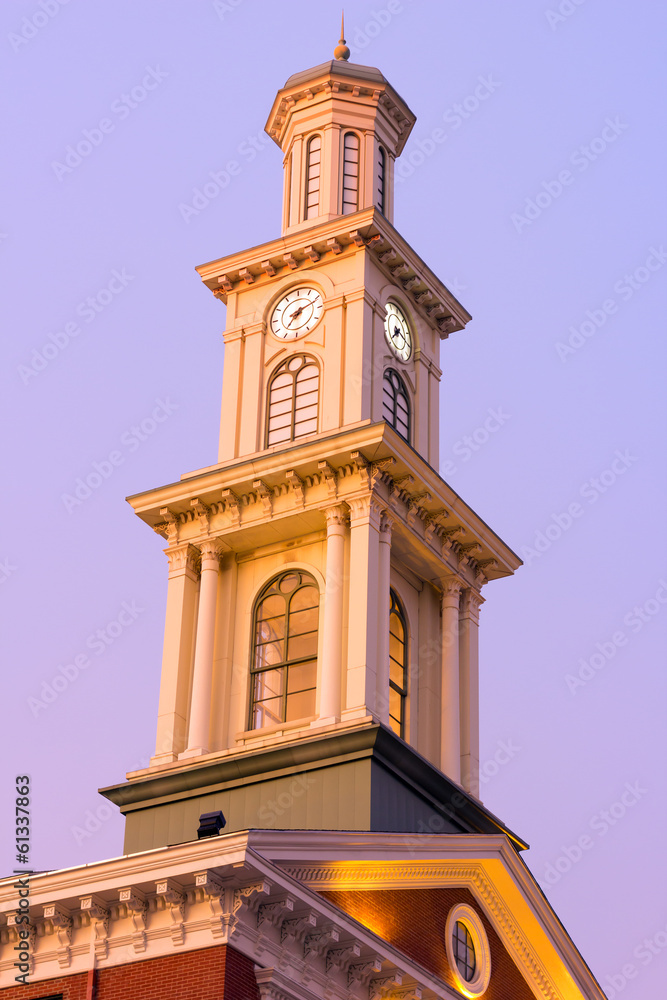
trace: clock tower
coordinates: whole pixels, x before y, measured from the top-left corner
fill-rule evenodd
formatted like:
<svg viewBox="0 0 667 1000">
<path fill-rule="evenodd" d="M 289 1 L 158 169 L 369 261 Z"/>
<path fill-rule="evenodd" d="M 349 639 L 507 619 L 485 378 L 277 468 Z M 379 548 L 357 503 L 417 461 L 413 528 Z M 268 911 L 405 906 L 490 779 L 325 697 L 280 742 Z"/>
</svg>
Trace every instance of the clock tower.
<svg viewBox="0 0 667 1000">
<path fill-rule="evenodd" d="M 464 329 L 470 315 L 392 226 L 394 164 L 416 119 L 378 69 L 349 65 L 342 40 L 334 60 L 292 77 L 278 94 L 266 128 L 284 154 L 283 233 L 274 241 L 198 267 L 204 285 L 227 306 L 220 448 L 216 464 L 184 475 L 179 481 L 130 498 L 137 515 L 166 541 L 168 584 L 156 751 L 149 766 L 103 792 L 127 817 L 124 856 L 62 871 L 16 873 L 0 881 L 0 991 L 7 1000 L 105 1000 L 159 996 L 166 1000 L 452 1000 L 604 1000 L 603 994 L 518 854 L 526 845 L 486 809 L 478 797 L 478 616 L 486 584 L 514 572 L 520 561 L 437 473 L 441 342 Z"/>
<path fill-rule="evenodd" d="M 178 482 L 129 498 L 136 514 L 165 539 L 168 568 L 167 606 L 156 750 L 150 766 L 103 792 L 126 813 L 126 853 L 190 840 L 201 812 L 223 811 L 230 831 L 263 828 L 412 832 L 505 833 L 518 849 L 525 846 L 478 799 L 478 624 L 483 587 L 515 571 L 521 561 L 438 474 L 441 345 L 471 319 L 466 310 L 393 226 L 394 167 L 416 120 L 409 107 L 378 69 L 347 63 L 349 51 L 341 41 L 335 59 L 290 77 L 275 99 L 265 129 L 283 153 L 282 234 L 270 242 L 197 267 L 204 285 L 227 307 L 219 453 L 216 464 L 182 476 Z"/>
</svg>

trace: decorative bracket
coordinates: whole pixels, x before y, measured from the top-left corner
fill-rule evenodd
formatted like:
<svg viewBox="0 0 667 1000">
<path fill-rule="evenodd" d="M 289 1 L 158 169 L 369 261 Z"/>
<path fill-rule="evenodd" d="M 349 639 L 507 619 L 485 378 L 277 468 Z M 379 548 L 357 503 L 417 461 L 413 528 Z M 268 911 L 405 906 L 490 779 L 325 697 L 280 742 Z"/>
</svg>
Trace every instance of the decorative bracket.
<svg viewBox="0 0 667 1000">
<path fill-rule="evenodd" d="M 110 920 L 110 912 L 104 900 L 96 896 L 80 897 L 80 907 L 82 912 L 89 915 L 93 933 L 93 948 L 96 960 L 102 960 L 108 957 L 108 936 Z"/>
<path fill-rule="evenodd" d="M 304 943 L 304 956 L 307 960 L 310 956 L 322 956 L 329 948 L 330 944 L 338 942 L 340 937 L 338 929 L 331 925 L 329 925 L 314 933 L 306 935 Z"/>
<path fill-rule="evenodd" d="M 377 977 L 372 979 L 369 985 L 369 1000 L 382 1000 L 389 995 L 393 995 L 397 987 L 403 986 L 403 976 L 397 971 L 385 977 Z"/>
<path fill-rule="evenodd" d="M 336 498 L 338 490 L 338 477 L 337 472 L 327 461 L 323 460 L 323 461 L 318 462 L 318 470 L 320 471 L 322 480 L 326 482 L 330 498 Z"/>
<path fill-rule="evenodd" d="M 332 251 L 336 255 L 340 254 L 343 250 L 343 246 L 334 238 L 326 240 L 328 249 Z"/>
<path fill-rule="evenodd" d="M 342 947 L 328 950 L 326 956 L 326 969 L 327 973 L 334 969 L 338 969 L 347 972 L 353 958 L 359 957 L 361 952 L 360 946 L 356 942 L 352 942 Z"/>
<path fill-rule="evenodd" d="M 223 489 L 221 495 L 222 499 L 225 504 L 225 511 L 230 514 L 232 521 L 232 525 L 237 528 L 240 524 L 240 511 L 241 501 L 239 497 L 235 495 L 231 489 Z"/>
<path fill-rule="evenodd" d="M 374 973 L 382 972 L 383 957 L 379 955 L 374 955 L 359 963 L 351 964 L 348 968 L 348 987 L 352 987 L 355 983 L 359 983 L 362 987 L 367 987 Z"/>
<path fill-rule="evenodd" d="M 256 492 L 258 501 L 261 501 L 265 515 L 268 517 L 272 516 L 273 498 L 273 489 L 266 484 L 263 480 L 257 480 L 253 482 L 253 488 Z"/>
<path fill-rule="evenodd" d="M 312 910 L 307 913 L 293 918 L 286 919 L 282 922 L 281 929 L 281 945 L 291 941 L 298 943 L 303 942 L 306 937 L 317 924 L 317 916 Z"/>
<path fill-rule="evenodd" d="M 43 906 L 44 919 L 49 921 L 57 938 L 58 944 L 56 951 L 58 964 L 62 968 L 69 967 L 71 959 L 71 943 L 73 922 L 68 910 L 58 904 L 48 904 Z"/>
<path fill-rule="evenodd" d="M 148 905 L 145 898 L 138 890 L 131 888 L 119 889 L 119 902 L 125 905 L 133 925 L 132 944 L 135 952 L 140 953 L 146 951 L 146 933 Z"/>
<path fill-rule="evenodd" d="M 312 246 L 308 246 L 304 248 L 304 252 L 309 259 L 314 262 L 319 262 L 321 254 Z"/>
<path fill-rule="evenodd" d="M 285 475 L 295 495 L 297 501 L 303 508 L 305 505 L 305 485 L 303 481 L 294 470 L 288 470 Z"/>
<path fill-rule="evenodd" d="M 285 899 L 269 903 L 261 903 L 258 908 L 257 921 L 257 926 L 260 927 L 267 922 L 270 926 L 277 926 L 284 921 L 285 914 L 293 911 L 295 900 L 288 895 Z"/>
<path fill-rule="evenodd" d="M 199 520 L 201 530 L 205 533 L 209 532 L 210 507 L 198 498 L 194 498 L 190 500 L 190 505 L 194 510 Z"/>
<path fill-rule="evenodd" d="M 156 882 L 156 895 L 159 903 L 170 911 L 171 920 L 170 933 L 174 945 L 182 945 L 185 940 L 185 895 L 180 885 L 171 879 L 167 879 Z"/>
</svg>

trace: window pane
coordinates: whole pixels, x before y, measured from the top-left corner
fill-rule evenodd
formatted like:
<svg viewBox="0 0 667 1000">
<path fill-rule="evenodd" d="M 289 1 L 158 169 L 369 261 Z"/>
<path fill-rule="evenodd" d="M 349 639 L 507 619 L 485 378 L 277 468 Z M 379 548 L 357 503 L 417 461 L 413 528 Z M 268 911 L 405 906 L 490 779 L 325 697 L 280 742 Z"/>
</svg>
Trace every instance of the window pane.
<svg viewBox="0 0 667 1000">
<path fill-rule="evenodd" d="M 405 683 L 404 668 L 402 663 L 398 663 L 394 660 L 390 658 L 390 681 L 399 688 L 402 693 Z"/>
<path fill-rule="evenodd" d="M 317 665 L 315 660 L 306 663 L 291 665 L 289 668 L 288 683 L 288 694 L 291 694 L 306 690 L 314 689 L 316 685 Z"/>
<path fill-rule="evenodd" d="M 278 724 L 282 721 L 282 712 L 283 698 L 268 701 L 255 703 L 252 722 L 252 728 L 259 729 Z"/>
<path fill-rule="evenodd" d="M 285 658 L 284 653 L 284 642 L 281 641 L 277 642 L 273 642 L 258 644 L 256 648 L 255 669 L 259 669 L 283 662 Z"/>
<path fill-rule="evenodd" d="M 317 655 L 317 631 L 289 638 L 288 643 L 288 656 L 290 660 L 312 657 Z"/>
<path fill-rule="evenodd" d="M 293 596 L 290 602 L 290 614 L 295 611 L 302 610 L 306 608 L 315 608 L 319 607 L 319 590 L 314 586 L 303 586 Z"/>
<path fill-rule="evenodd" d="M 288 695 L 287 699 L 286 722 L 314 715 L 315 714 L 316 692 L 312 691 Z"/>
<path fill-rule="evenodd" d="M 390 686 L 389 695 L 389 711 L 391 716 L 397 720 L 401 719 L 402 698 L 400 694 L 392 688 Z"/>
<path fill-rule="evenodd" d="M 256 636 L 256 642 L 261 643 L 277 640 L 282 640 L 284 636 L 285 618 L 283 614 L 282 616 L 272 619 L 265 619 L 257 623 Z"/>
<path fill-rule="evenodd" d="M 261 701 L 283 696 L 283 684 L 285 672 L 284 667 L 283 669 L 263 671 L 255 675 L 254 682 L 255 701 Z"/>
<path fill-rule="evenodd" d="M 286 607 L 284 598 L 279 595 L 268 595 L 260 604 L 257 613 L 257 620 L 273 618 L 285 613 Z"/>
<path fill-rule="evenodd" d="M 293 636 L 310 632 L 317 631 L 318 621 L 318 608 L 312 608 L 303 611 L 291 612 L 289 618 L 289 634 Z"/>
<path fill-rule="evenodd" d="M 403 663 L 404 657 L 404 643 L 400 640 L 390 633 L 390 656 L 394 658 L 397 662 Z"/>
</svg>

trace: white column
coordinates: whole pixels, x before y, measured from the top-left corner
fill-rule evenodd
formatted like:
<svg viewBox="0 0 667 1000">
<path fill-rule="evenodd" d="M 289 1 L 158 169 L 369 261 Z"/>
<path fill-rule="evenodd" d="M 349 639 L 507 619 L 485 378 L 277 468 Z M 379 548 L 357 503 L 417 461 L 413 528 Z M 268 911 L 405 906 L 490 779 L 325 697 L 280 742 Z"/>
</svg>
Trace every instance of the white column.
<svg viewBox="0 0 667 1000">
<path fill-rule="evenodd" d="M 466 790 L 479 798 L 479 682 L 478 643 L 479 611 L 484 599 L 475 591 L 468 589 L 463 593 L 460 611 L 459 662 L 460 689 L 461 781 Z"/>
<path fill-rule="evenodd" d="M 165 627 L 155 756 L 151 760 L 152 765 L 174 761 L 185 748 L 187 727 L 187 708 L 192 666 L 192 652 L 195 623 L 196 589 L 199 561 L 199 551 L 193 545 L 185 544 L 171 546 L 165 550 L 169 564 Z"/>
<path fill-rule="evenodd" d="M 346 705 L 341 717 L 346 720 L 362 718 L 368 715 L 376 716 L 377 669 L 378 603 L 377 581 L 379 566 L 379 534 L 382 505 L 373 495 L 350 500 L 350 545 L 347 676 L 346 693 Z"/>
<path fill-rule="evenodd" d="M 210 730 L 210 716 L 216 609 L 220 560 L 220 542 L 216 539 L 207 539 L 199 545 L 201 556 L 201 576 L 192 690 L 187 755 L 194 755 L 207 752 L 209 748 Z"/>
<path fill-rule="evenodd" d="M 456 782 L 460 782 L 460 712 L 459 689 L 459 605 L 462 586 L 459 581 L 452 579 L 444 581 L 441 601 L 441 760 L 440 769 L 450 778 Z"/>
<path fill-rule="evenodd" d="M 324 510 L 327 527 L 326 570 L 324 604 L 319 720 L 315 725 L 320 725 L 324 722 L 335 722 L 339 720 L 341 709 L 341 676 L 343 644 L 344 564 L 348 514 L 347 504 L 337 504 Z"/>
<path fill-rule="evenodd" d="M 377 582 L 378 600 L 377 677 L 377 710 L 380 721 L 389 726 L 389 684 L 390 680 L 389 657 L 389 632 L 391 535 L 393 519 L 385 510 L 382 515 L 380 524 L 378 572 Z"/>
</svg>

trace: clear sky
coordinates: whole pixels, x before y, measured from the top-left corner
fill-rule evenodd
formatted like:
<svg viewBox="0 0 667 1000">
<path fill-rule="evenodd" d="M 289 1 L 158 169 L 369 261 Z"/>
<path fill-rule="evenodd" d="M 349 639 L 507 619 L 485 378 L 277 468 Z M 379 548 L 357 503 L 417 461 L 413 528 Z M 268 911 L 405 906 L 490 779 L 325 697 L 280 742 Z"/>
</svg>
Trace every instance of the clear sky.
<svg viewBox="0 0 667 1000">
<path fill-rule="evenodd" d="M 481 615 L 482 796 L 487 805 L 533 845 L 524 857 L 602 985 L 625 1000 L 659 996 L 667 977 L 664 844 L 667 578 L 664 518 L 664 292 L 667 269 L 664 122 L 665 9 L 658 3 L 615 0 L 379 1 L 346 4 L 347 36 L 355 61 L 379 67 L 418 116 L 396 190 L 396 226 L 475 317 L 442 345 L 442 468 L 444 477 L 526 562 L 515 578 L 489 585 Z M 2 660 L 3 750 L 0 792 L 0 871 L 12 869 L 11 830 L 14 774 L 29 773 L 33 780 L 34 862 L 39 869 L 68 866 L 121 853 L 122 823 L 95 791 L 145 763 L 153 750 L 166 590 L 165 544 L 136 518 L 123 498 L 216 461 L 225 311 L 192 270 L 196 264 L 272 239 L 280 232 L 282 154 L 262 133 L 274 96 L 289 75 L 329 59 L 339 36 L 337 5 L 259 0 L 5 1 L 0 8 L 0 86 L 3 128 L 0 240 L 2 299 Z M 91 664 L 41 708 L 44 688 L 84 651 Z M 110 645 L 90 646 L 89 638 L 118 618 L 124 603 L 134 609 Z M 82 503 L 65 499 L 97 465 L 109 473 Z M 207 183 L 211 197 L 193 201 Z"/>
</svg>

